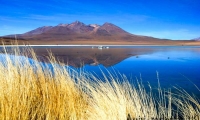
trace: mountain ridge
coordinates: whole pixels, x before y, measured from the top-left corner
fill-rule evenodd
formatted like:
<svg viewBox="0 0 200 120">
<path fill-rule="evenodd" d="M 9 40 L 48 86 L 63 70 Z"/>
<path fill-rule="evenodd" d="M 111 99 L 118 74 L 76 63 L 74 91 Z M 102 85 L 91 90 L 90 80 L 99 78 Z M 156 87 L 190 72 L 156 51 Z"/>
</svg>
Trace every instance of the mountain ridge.
<svg viewBox="0 0 200 120">
<path fill-rule="evenodd" d="M 85 25 L 85 24 L 79 21 L 76 21 L 69 24 L 67 24 L 61 23 L 55 26 L 45 26 L 39 27 L 35 29 L 22 34 L 18 34 L 18 36 L 22 37 L 32 35 L 37 35 L 45 33 L 55 33 L 57 34 L 65 32 L 64 33 L 70 32 L 76 34 L 74 33 L 86 34 L 90 34 L 104 36 L 104 35 L 107 36 L 123 34 L 134 35 L 134 34 L 129 33 L 117 26 L 111 23 L 106 22 L 102 25 L 94 24 Z M 6 35 L 11 37 L 13 35 Z"/>
<path fill-rule="evenodd" d="M 22 44 L 73 44 L 122 44 L 143 45 L 183 45 L 196 40 L 180 41 L 175 41 L 167 39 L 162 39 L 156 38 L 149 36 L 145 36 L 132 34 L 113 24 L 108 22 L 106 22 L 102 25 L 94 24 L 89 24 L 87 25 L 79 21 L 76 21 L 69 24 L 67 23 L 61 23 L 55 26 L 46 26 L 40 27 L 22 34 L 14 35 L 9 35 L 0 37 L 2 41 L 3 40 L 4 40 L 8 41 L 5 43 L 9 44 L 13 41 L 12 40 L 17 38 L 21 45 Z"/>
</svg>

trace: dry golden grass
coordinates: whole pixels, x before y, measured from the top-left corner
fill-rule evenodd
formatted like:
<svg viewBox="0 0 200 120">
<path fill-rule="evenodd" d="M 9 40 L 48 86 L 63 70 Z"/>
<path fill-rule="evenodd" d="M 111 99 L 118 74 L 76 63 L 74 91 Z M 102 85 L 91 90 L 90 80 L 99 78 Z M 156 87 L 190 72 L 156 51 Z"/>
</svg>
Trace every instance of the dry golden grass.
<svg viewBox="0 0 200 120">
<path fill-rule="evenodd" d="M 140 82 L 136 85 L 131 85 L 128 81 L 125 76 L 122 75 L 117 77 L 111 74 L 109 76 L 104 74 L 104 80 L 99 79 L 91 74 L 82 72 L 79 73 L 68 68 L 63 64 L 55 60 L 54 56 L 49 55 L 49 61 L 45 63 L 38 62 L 37 57 L 34 52 L 30 48 L 22 51 L 18 49 L 11 50 L 12 55 L 8 54 L 7 49 L 4 49 L 4 54 L 1 54 L 0 71 L 0 120 L 31 120 L 35 119 L 42 120 L 46 119 L 51 120 L 123 120 L 135 118 L 143 118 L 147 119 L 160 118 L 175 118 L 177 117 L 186 119 L 191 118 L 200 117 L 200 101 L 183 90 L 177 90 L 179 94 L 171 92 L 170 89 L 166 91 L 161 90 L 159 85 L 157 90 L 158 92 L 157 98 L 154 92 L 153 93 L 150 85 L 148 92 Z M 28 59 L 30 56 L 33 60 Z M 22 55 L 27 57 L 19 57 Z"/>
</svg>

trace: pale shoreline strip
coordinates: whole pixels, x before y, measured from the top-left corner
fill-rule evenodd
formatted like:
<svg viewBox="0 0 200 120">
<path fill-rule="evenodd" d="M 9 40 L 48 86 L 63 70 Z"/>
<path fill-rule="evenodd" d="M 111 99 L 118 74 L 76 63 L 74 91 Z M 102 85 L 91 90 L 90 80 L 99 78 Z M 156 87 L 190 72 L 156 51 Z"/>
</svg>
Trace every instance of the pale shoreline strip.
<svg viewBox="0 0 200 120">
<path fill-rule="evenodd" d="M 100 47 L 98 46 L 107 47 L 132 47 L 132 46 L 134 47 L 137 46 L 135 47 L 140 46 L 177 46 L 177 47 L 182 45 L 106 45 L 104 44 L 100 45 L 94 44 L 96 45 L 86 45 L 88 44 L 82 45 L 77 45 L 73 44 L 75 45 L 0 45 L 0 47 L 58 47 L 56 46 L 60 47 L 58 46 L 62 47 L 66 47 L 64 46 L 69 47 Z M 187 46 L 186 44 L 185 46 Z M 189 44 L 188 46 L 190 46 Z"/>
</svg>

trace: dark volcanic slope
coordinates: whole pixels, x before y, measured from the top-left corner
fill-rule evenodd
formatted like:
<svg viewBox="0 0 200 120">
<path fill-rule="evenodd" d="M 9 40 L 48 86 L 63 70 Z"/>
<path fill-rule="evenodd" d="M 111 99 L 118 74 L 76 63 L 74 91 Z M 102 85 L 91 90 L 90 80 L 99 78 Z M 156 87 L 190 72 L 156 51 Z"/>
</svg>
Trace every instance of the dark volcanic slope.
<svg viewBox="0 0 200 120">
<path fill-rule="evenodd" d="M 77 21 L 76 21 L 70 24 L 60 24 L 56 26 L 48 26 L 40 27 L 34 30 L 27 32 L 26 33 L 17 35 L 17 39 L 22 41 L 21 42 L 20 44 L 26 43 L 27 44 L 80 44 L 85 44 L 83 43 L 90 44 L 140 44 L 145 44 L 172 45 L 182 45 L 188 43 L 192 41 L 176 41 L 153 38 L 153 37 L 142 36 L 131 34 L 125 31 L 119 27 L 111 23 L 105 23 L 101 26 L 96 24 L 85 25 L 84 23 Z M 9 36 L 5 36 L 1 37 L 1 39 L 6 41 L 8 45 L 12 40 L 16 39 L 16 35 L 7 35 Z"/>
<path fill-rule="evenodd" d="M 113 35 L 126 34 L 130 34 L 128 33 L 122 29 L 117 26 L 113 25 L 115 24 L 109 23 L 105 23 L 101 26 L 100 26 L 98 30 L 105 30 L 108 34 Z"/>
<path fill-rule="evenodd" d="M 51 29 L 53 27 L 51 26 L 42 26 L 44 27 L 40 27 L 36 29 L 23 34 L 24 35 L 28 36 L 32 35 L 36 35 L 41 34 Z"/>
</svg>

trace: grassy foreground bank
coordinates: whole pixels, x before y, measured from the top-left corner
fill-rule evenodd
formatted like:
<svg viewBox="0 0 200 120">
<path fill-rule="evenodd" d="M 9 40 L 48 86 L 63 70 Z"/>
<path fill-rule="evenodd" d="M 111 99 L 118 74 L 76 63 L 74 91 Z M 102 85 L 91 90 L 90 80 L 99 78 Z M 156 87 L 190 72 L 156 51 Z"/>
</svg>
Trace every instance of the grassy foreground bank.
<svg viewBox="0 0 200 120">
<path fill-rule="evenodd" d="M 163 90 L 158 85 L 157 94 L 153 93 L 150 86 L 148 92 L 140 82 L 136 85 L 131 85 L 128 81 L 125 76 L 121 75 L 121 77 L 117 78 L 112 75 L 108 76 L 105 76 L 104 80 L 95 77 L 89 73 L 77 73 L 76 71 L 70 70 L 63 64 L 58 61 L 51 55 L 49 54 L 47 63 L 40 63 L 33 50 L 29 49 L 22 50 L 16 49 L 9 51 L 9 54 L 5 48 L 0 61 L 0 120 L 29 120 L 34 119 L 42 120 L 46 119 L 51 120 L 121 120 L 141 119 L 160 119 L 158 118 L 167 119 L 200 119 L 200 101 L 196 98 L 186 92 L 186 91 L 177 89 L 177 91 Z M 34 61 L 27 59 L 31 57 Z M 27 56 L 25 57 L 18 57 L 20 56 Z M 124 82 L 117 82 L 122 81 Z"/>
</svg>

